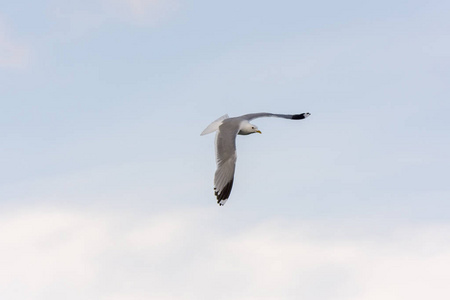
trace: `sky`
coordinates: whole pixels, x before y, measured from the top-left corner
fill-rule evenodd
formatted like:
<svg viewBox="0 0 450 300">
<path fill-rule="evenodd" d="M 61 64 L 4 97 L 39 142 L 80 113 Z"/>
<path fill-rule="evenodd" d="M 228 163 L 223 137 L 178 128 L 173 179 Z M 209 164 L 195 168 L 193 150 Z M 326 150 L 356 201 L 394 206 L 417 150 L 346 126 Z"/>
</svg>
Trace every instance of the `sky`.
<svg viewBox="0 0 450 300">
<path fill-rule="evenodd" d="M 99 300 L 188 299 L 351 299 L 450 299 L 450 271 L 450 184 L 450 119 L 450 3 L 446 1 L 280 1 L 85 0 L 75 1 L 3 1 L 0 5 L 0 223 L 0 298 L 14 300 L 92 299 Z M 264 134 L 237 137 L 238 157 L 233 191 L 224 208 L 217 205 L 212 188 L 215 168 L 214 135 L 199 136 L 205 127 L 224 114 L 235 116 L 253 112 L 292 113 L 310 112 L 312 116 L 299 122 L 265 117 L 253 121 Z"/>
</svg>

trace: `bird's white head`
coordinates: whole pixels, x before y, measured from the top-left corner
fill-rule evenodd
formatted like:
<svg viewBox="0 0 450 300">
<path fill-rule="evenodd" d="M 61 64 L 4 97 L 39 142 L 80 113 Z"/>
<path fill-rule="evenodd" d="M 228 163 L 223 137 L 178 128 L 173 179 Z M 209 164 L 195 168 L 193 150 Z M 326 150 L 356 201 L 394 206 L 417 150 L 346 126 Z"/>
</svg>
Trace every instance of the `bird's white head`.
<svg viewBox="0 0 450 300">
<path fill-rule="evenodd" d="M 241 125 L 239 133 L 241 135 L 246 135 L 254 133 L 260 133 L 261 135 L 261 132 L 256 125 L 254 125 L 248 122 L 243 122 Z"/>
</svg>

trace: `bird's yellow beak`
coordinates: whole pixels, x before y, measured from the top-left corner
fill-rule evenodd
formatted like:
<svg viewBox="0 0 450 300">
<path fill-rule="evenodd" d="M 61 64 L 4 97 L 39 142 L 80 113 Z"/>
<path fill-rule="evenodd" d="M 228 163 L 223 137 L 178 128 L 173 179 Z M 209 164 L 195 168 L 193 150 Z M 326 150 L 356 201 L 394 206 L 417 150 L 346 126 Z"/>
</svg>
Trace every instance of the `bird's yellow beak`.
<svg viewBox="0 0 450 300">
<path fill-rule="evenodd" d="M 256 131 L 256 132 L 261 134 L 263 133 L 259 130 Z"/>
</svg>

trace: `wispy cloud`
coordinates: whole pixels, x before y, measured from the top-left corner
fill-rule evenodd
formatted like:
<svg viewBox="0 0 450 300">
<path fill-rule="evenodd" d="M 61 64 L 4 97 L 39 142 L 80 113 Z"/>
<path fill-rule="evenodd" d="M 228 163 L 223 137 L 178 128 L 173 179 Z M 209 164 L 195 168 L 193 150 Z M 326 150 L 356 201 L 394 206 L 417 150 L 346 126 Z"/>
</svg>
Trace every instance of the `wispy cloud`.
<svg viewBox="0 0 450 300">
<path fill-rule="evenodd" d="M 5 22 L 0 19 L 0 68 L 8 68 L 19 69 L 23 68 L 27 66 L 29 62 L 29 49 L 24 43 L 19 41 L 13 37 L 8 27 Z"/>
<path fill-rule="evenodd" d="M 139 23 L 144 24 L 154 24 L 161 21 L 166 18 L 180 7 L 180 3 L 176 0 L 103 0 L 106 7 L 114 8 L 116 14 Z"/>
<path fill-rule="evenodd" d="M 67 26 L 66 31 L 70 31 L 77 35 L 83 34 L 106 24 L 116 22 L 125 23 L 143 26 L 154 26 L 162 22 L 170 17 L 175 12 L 179 9 L 180 5 L 177 0 L 99 0 L 95 1 L 79 1 L 75 3 L 57 3 L 53 8 L 53 15 L 61 20 L 63 28 Z"/>
<path fill-rule="evenodd" d="M 138 213 L 115 214 L 61 210 L 34 210 L 0 215 L 2 236 L 0 281 L 4 284 L 0 291 L 5 299 L 60 299 L 63 294 L 65 299 L 208 299 L 216 297 L 223 299 L 420 299 L 447 299 L 450 295 L 446 278 L 450 259 L 450 243 L 447 237 L 449 225 L 424 225 L 404 228 L 394 227 L 381 233 L 354 227 L 320 222 L 304 222 L 271 220 L 249 224 L 238 230 L 228 230 L 223 217 L 213 210 L 196 212 L 184 211 L 157 214 L 150 216 Z"/>
</svg>

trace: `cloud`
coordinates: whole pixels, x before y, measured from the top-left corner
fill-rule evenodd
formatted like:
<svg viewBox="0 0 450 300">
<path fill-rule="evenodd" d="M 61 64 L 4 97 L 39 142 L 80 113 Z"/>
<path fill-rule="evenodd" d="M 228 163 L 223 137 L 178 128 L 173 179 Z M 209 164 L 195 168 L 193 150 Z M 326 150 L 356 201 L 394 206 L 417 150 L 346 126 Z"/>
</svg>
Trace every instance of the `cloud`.
<svg viewBox="0 0 450 300">
<path fill-rule="evenodd" d="M 177 0 L 99 0 L 95 1 L 80 1 L 72 3 L 55 3 L 53 10 L 53 15 L 61 21 L 61 25 L 65 32 L 69 31 L 76 36 L 82 35 L 91 31 L 112 23 L 125 23 L 143 26 L 154 26 L 169 18 L 180 6 Z"/>
<path fill-rule="evenodd" d="M 161 21 L 166 18 L 172 13 L 178 9 L 180 5 L 178 1 L 174 0 L 109 0 L 103 2 L 110 7 L 114 7 L 118 13 L 127 18 L 135 21 L 142 24 L 153 24 Z"/>
<path fill-rule="evenodd" d="M 251 222 L 239 228 L 233 227 L 234 220 L 222 210 L 182 211 L 160 213 L 148 216 L 137 212 L 129 213 L 88 212 L 67 210 L 35 209 L 1 215 L 0 279 L 0 294 L 6 299 L 83 299 L 231 299 L 422 299 L 448 299 L 448 269 L 450 265 L 450 243 L 447 239 L 449 224 L 393 227 L 380 231 L 354 226 L 321 222 L 276 220 Z"/>
<path fill-rule="evenodd" d="M 19 69 L 23 68 L 27 66 L 29 61 L 29 50 L 27 46 L 23 43 L 16 40 L 17 39 L 12 38 L 6 24 L 0 19 L 0 68 Z"/>
</svg>

